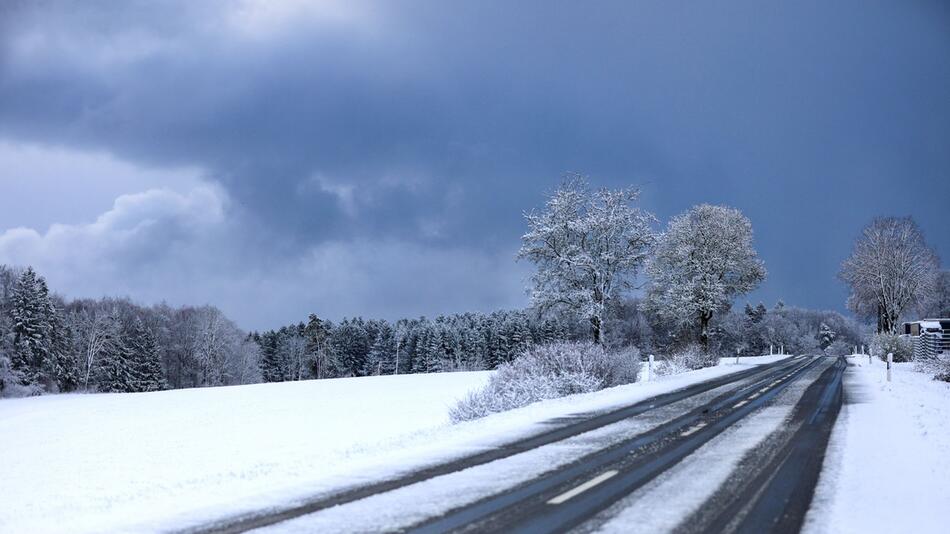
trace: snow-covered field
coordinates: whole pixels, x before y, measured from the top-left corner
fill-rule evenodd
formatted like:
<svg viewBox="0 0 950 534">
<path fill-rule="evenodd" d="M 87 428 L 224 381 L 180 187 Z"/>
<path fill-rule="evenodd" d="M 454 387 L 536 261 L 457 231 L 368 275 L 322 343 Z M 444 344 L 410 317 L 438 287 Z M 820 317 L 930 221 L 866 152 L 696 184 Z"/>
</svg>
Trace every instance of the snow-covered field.
<svg viewBox="0 0 950 534">
<path fill-rule="evenodd" d="M 885 381 L 886 364 L 876 359 L 869 366 L 867 357 L 848 358 L 854 365 L 846 375 L 847 400 L 834 432 L 806 529 L 809 533 L 889 533 L 894 532 L 943 533 L 948 531 L 946 512 L 950 507 L 950 384 L 934 381 L 927 375 L 915 372 L 911 363 L 894 364 L 891 383 Z"/>
<path fill-rule="evenodd" d="M 0 532 L 64 531 L 111 531 L 124 528 L 146 530 L 163 518 L 223 505 L 240 498 L 280 489 L 340 471 L 352 457 L 361 457 L 407 435 L 448 425 L 447 408 L 462 394 L 487 382 L 489 372 L 473 372 L 341 379 L 130 394 L 62 395 L 0 401 L 0 457 L 3 463 L 0 494 Z"/>
<path fill-rule="evenodd" d="M 543 403 L 457 425 L 448 424 L 447 409 L 457 398 L 487 382 L 489 372 L 373 377 L 131 394 L 64 395 L 0 401 L 0 456 L 4 463 L 0 489 L 0 532 L 86 532 L 149 531 L 196 523 L 242 511 L 253 510 L 457 456 L 541 430 L 545 421 L 572 413 L 608 409 L 778 358 L 744 358 L 738 366 L 729 361 L 718 367 Z"/>
</svg>

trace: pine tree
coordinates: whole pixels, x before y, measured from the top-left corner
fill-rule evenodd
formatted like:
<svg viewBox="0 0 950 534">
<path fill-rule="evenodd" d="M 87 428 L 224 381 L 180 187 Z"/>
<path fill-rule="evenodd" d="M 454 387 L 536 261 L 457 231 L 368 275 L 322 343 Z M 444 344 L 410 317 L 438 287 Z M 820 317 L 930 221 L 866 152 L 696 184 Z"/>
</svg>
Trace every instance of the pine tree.
<svg viewBox="0 0 950 534">
<path fill-rule="evenodd" d="M 262 376 L 265 382 L 279 382 L 284 380 L 284 370 L 280 360 L 278 351 L 279 345 L 279 334 L 274 331 L 269 331 L 260 336 L 257 340 L 260 347 L 261 355 L 260 364 Z"/>
<path fill-rule="evenodd" d="M 394 334 L 395 343 L 394 364 L 393 374 L 404 374 L 412 372 L 413 353 L 412 350 L 412 332 L 413 322 L 406 320 L 402 320 L 396 323 Z"/>
<path fill-rule="evenodd" d="M 19 280 L 12 299 L 13 330 L 13 351 L 11 362 L 13 368 L 20 376 L 22 385 L 39 385 L 44 382 L 48 382 L 47 371 L 55 365 L 51 362 L 51 337 L 52 327 L 50 320 L 52 308 L 44 280 L 30 267 L 25 270 Z"/>
<path fill-rule="evenodd" d="M 437 329 L 433 329 L 429 336 L 426 344 L 424 353 L 425 365 L 425 372 L 430 373 L 441 372 L 443 368 L 444 349 L 443 348 L 442 337 Z"/>
<path fill-rule="evenodd" d="M 820 347 L 823 351 L 830 346 L 835 340 L 836 334 L 826 323 L 822 322 L 819 327 L 819 330 L 816 336 Z"/>
<path fill-rule="evenodd" d="M 387 323 L 383 323 L 378 332 L 368 355 L 366 367 L 364 374 L 368 375 L 389 374 L 393 374 L 395 362 L 395 347 L 396 343 L 393 330 Z"/>
<path fill-rule="evenodd" d="M 489 369 L 494 368 L 491 353 L 491 331 L 489 323 L 483 316 L 477 327 L 475 343 L 476 362 L 481 364 L 482 368 Z"/>
<path fill-rule="evenodd" d="M 123 337 L 119 319 L 114 315 L 109 319 L 112 323 L 108 336 L 96 369 L 96 381 L 97 389 L 101 392 L 133 392 L 135 380 L 131 352 Z"/>
<path fill-rule="evenodd" d="M 332 338 L 334 352 L 336 356 L 340 374 L 344 376 L 360 376 L 364 370 L 367 356 L 370 349 L 371 340 L 368 340 L 365 325 L 361 318 L 350 320 L 345 320 L 333 331 Z"/>
<path fill-rule="evenodd" d="M 527 317 L 523 314 L 519 313 L 514 313 L 506 322 L 505 329 L 509 344 L 507 354 L 507 361 L 512 361 L 526 350 L 531 345 L 532 341 L 527 321 Z"/>
<path fill-rule="evenodd" d="M 328 341 L 330 326 L 328 322 L 322 320 L 314 314 L 310 314 L 308 318 L 308 322 L 305 327 L 306 345 L 306 350 L 309 356 L 313 366 L 311 370 L 312 375 L 317 378 L 324 378 L 327 373 L 328 363 Z"/>
<path fill-rule="evenodd" d="M 51 319 L 51 337 L 52 357 L 49 362 L 52 364 L 51 375 L 60 392 L 69 392 L 77 389 L 80 381 L 80 371 L 78 357 L 74 346 L 75 341 L 73 329 L 64 323 L 59 314 L 58 310 L 54 310 Z"/>
<path fill-rule="evenodd" d="M 158 344 L 154 336 L 138 316 L 132 323 L 125 335 L 125 344 L 128 349 L 129 362 L 132 378 L 130 384 L 130 390 L 140 392 L 165 390 L 167 387 Z"/>
<path fill-rule="evenodd" d="M 753 319 L 755 312 L 753 308 L 750 303 L 747 302 L 744 307 L 744 313 L 746 317 L 747 321 L 751 322 L 755 321 Z"/>
<path fill-rule="evenodd" d="M 561 335 L 557 321 L 548 317 L 543 322 L 540 329 L 540 338 L 537 342 L 544 344 L 550 344 L 560 339 Z"/>
<path fill-rule="evenodd" d="M 500 364 L 509 362 L 509 341 L 505 333 L 500 329 L 496 323 L 490 339 L 488 364 L 491 369 L 496 369 Z"/>
<path fill-rule="evenodd" d="M 429 344 L 429 340 L 431 333 L 428 323 L 421 323 L 414 333 L 411 344 L 412 362 L 411 373 L 424 373 L 428 372 L 428 367 L 427 352 Z"/>
</svg>

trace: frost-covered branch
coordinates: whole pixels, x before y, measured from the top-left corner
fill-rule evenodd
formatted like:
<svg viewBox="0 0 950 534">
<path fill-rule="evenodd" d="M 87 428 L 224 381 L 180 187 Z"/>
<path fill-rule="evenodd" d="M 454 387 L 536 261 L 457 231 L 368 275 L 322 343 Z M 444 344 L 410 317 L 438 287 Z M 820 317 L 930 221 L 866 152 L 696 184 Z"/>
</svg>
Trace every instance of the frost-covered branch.
<svg viewBox="0 0 950 534">
<path fill-rule="evenodd" d="M 589 320 L 594 341 L 600 343 L 606 307 L 611 300 L 631 287 L 636 274 L 645 262 L 655 241 L 655 235 L 651 226 L 656 220 L 653 215 L 635 207 L 640 192 L 636 189 L 602 190 L 591 191 L 585 178 L 571 173 L 549 199 L 543 211 L 525 214 L 530 229 L 523 237 L 519 258 L 531 260 L 537 267 L 537 273 L 532 277 L 533 287 L 530 292 L 533 304 L 541 309 L 560 307 L 575 312 Z"/>
</svg>

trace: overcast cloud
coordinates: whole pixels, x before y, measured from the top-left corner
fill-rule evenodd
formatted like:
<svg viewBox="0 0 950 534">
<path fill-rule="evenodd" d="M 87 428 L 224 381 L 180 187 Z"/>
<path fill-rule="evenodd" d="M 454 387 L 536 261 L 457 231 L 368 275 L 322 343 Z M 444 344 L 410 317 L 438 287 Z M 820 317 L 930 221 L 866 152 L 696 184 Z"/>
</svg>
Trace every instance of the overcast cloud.
<svg viewBox="0 0 950 534">
<path fill-rule="evenodd" d="M 266 328 L 303 318 L 311 311 L 334 319 L 347 315 L 386 317 L 522 306 L 528 266 L 514 263 L 525 210 L 540 204 L 565 171 L 586 172 L 598 186 L 640 185 L 645 207 L 664 219 L 700 201 L 735 205 L 750 217 L 771 278 L 752 298 L 842 310 L 845 293 L 834 274 L 861 227 L 875 214 L 913 215 L 946 262 L 950 257 L 946 202 L 950 192 L 950 12 L 943 2 L 800 2 L 784 6 L 742 1 L 701 5 L 685 2 L 557 3 L 461 2 L 11 2 L 0 6 L 0 263 L 33 264 L 66 296 L 128 295 L 143 302 L 215 303 L 247 328 Z"/>
</svg>

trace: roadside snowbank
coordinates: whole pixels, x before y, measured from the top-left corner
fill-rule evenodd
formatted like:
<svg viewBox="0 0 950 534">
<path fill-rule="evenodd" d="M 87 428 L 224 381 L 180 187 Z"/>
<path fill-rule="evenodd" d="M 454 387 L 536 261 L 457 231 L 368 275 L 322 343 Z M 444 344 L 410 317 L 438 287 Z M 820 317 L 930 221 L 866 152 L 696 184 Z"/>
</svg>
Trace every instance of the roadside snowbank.
<svg viewBox="0 0 950 534">
<path fill-rule="evenodd" d="M 869 365 L 866 355 L 847 358 L 852 365 L 846 374 L 846 402 L 832 437 L 824 467 L 805 529 L 809 533 L 860 533 L 891 532 L 940 533 L 947 531 L 946 512 L 950 497 L 950 384 L 934 381 L 927 375 L 913 371 L 913 363 L 894 364 L 892 383 L 885 380 L 886 364 L 877 359 Z"/>
<path fill-rule="evenodd" d="M 395 474 L 477 451 L 549 428 L 550 420 L 576 413 L 607 410 L 780 358 L 745 358 L 736 366 L 731 359 L 716 367 L 580 395 L 547 401 L 466 423 L 449 425 L 448 408 L 460 397 L 486 383 L 491 372 L 388 376 L 130 394 L 62 395 L 0 401 L 0 457 L 5 459 L 0 491 L 0 532 L 77 532 L 152 531 L 199 524 L 215 518 L 288 503 L 338 488 Z"/>
</svg>

